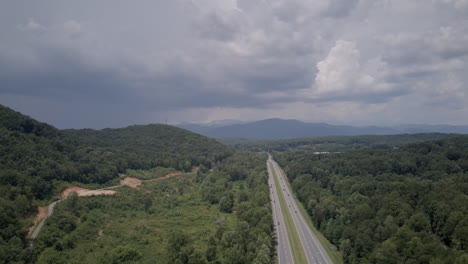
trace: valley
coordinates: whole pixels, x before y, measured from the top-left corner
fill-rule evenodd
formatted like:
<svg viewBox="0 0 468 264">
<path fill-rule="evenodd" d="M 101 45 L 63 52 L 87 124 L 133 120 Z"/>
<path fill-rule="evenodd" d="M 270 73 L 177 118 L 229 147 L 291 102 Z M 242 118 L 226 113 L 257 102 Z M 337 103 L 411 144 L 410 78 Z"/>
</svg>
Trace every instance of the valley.
<svg viewBox="0 0 468 264">
<path fill-rule="evenodd" d="M 133 126 L 125 128 L 97 130 L 59 130 L 2 106 L 0 128 L 0 187 L 3 212 L 0 216 L 0 263 L 296 263 L 349 264 L 368 263 L 378 264 L 395 263 L 466 263 L 468 239 L 466 216 L 468 212 L 468 137 L 463 135 L 429 134 L 310 138 L 272 141 L 240 141 L 232 138 L 227 145 L 182 129 L 164 125 Z M 42 222 L 36 219 L 39 206 Z"/>
</svg>

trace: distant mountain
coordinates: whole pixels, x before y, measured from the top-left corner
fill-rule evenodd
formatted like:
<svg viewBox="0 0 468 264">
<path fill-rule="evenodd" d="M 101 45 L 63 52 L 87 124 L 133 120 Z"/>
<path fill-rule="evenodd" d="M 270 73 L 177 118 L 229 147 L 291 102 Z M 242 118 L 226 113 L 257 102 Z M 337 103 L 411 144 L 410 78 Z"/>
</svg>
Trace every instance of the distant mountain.
<svg viewBox="0 0 468 264">
<path fill-rule="evenodd" d="M 210 137 L 217 138 L 236 138 L 259 139 L 289 139 L 307 137 L 330 136 L 376 135 L 382 135 L 422 133 L 449 133 L 468 134 L 468 126 L 432 125 L 404 125 L 392 127 L 364 126 L 364 127 L 341 125 L 332 125 L 325 123 L 308 123 L 296 120 L 287 120 L 275 118 L 241 124 L 236 124 L 221 126 L 214 126 L 199 124 L 181 124 L 179 127 Z"/>
<path fill-rule="evenodd" d="M 242 124 L 249 123 L 249 122 L 239 120 L 231 119 L 226 119 L 222 120 L 217 120 L 207 123 L 203 124 L 203 126 L 210 127 L 220 127 L 225 126 L 238 124 Z"/>
<path fill-rule="evenodd" d="M 415 124 L 410 124 L 408 125 L 402 125 L 395 127 L 398 130 L 403 131 L 407 133 L 431 133 L 433 132 L 444 133 L 468 134 L 468 126 L 464 126 L 444 125 L 437 125 Z"/>
</svg>

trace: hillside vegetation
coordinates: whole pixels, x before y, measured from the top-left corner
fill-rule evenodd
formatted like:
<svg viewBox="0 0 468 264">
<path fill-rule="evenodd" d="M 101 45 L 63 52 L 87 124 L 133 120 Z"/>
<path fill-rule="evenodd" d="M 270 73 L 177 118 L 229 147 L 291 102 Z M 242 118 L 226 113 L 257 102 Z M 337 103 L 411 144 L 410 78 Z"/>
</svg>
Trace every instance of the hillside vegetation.
<svg viewBox="0 0 468 264">
<path fill-rule="evenodd" d="M 0 106 L 0 203 L 2 209 L 0 215 L 0 263 L 11 263 L 15 261 L 30 261 L 32 257 L 27 247 L 26 237 L 32 216 L 37 213 L 37 205 L 43 205 L 66 186 L 72 184 L 94 184 L 95 187 L 115 184 L 119 174 L 129 170 L 149 169 L 160 166 L 180 170 L 189 170 L 198 165 L 208 168 L 234 153 L 229 148 L 215 141 L 179 128 L 163 125 L 135 126 L 121 129 L 89 130 L 60 130 L 14 111 L 4 106 Z"/>
<path fill-rule="evenodd" d="M 265 156 L 252 153 L 238 153 L 224 160 L 212 171 L 203 169 L 195 173 L 186 174 L 143 184 L 139 189 L 124 187 L 114 196 L 71 199 L 60 203 L 55 213 L 36 242 L 36 250 L 41 252 L 37 263 L 65 263 L 72 258 L 75 263 L 192 263 L 196 264 L 209 263 L 250 263 L 267 264 L 272 263 L 274 252 L 272 216 L 268 195 L 267 177 L 265 165 Z"/>
<path fill-rule="evenodd" d="M 195 166 L 202 164 L 206 167 L 210 168 L 214 163 L 232 154 L 232 151 L 214 140 L 176 127 L 160 124 L 152 124 L 150 125 L 137 125 L 124 128 L 96 130 L 87 129 L 75 130 L 64 130 L 65 134 L 75 137 L 83 143 L 94 147 L 105 148 L 110 148 L 127 153 L 124 157 L 131 168 L 149 168 L 158 166 L 171 167 L 180 170 L 188 170 Z"/>
<path fill-rule="evenodd" d="M 429 263 L 468 263 L 468 137 L 453 137 L 448 139 L 407 144 L 398 149 L 388 150 L 378 150 L 368 149 L 339 154 L 322 154 L 283 152 L 274 154 L 275 159 L 284 167 L 294 190 L 320 231 L 331 241 L 337 245 L 344 256 L 346 263 Z"/>
</svg>

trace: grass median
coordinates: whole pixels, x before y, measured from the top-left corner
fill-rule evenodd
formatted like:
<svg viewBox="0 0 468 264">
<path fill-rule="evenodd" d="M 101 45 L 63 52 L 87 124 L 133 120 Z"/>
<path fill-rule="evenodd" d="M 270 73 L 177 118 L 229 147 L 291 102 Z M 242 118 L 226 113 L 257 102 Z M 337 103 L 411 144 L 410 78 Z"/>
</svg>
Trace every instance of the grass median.
<svg viewBox="0 0 468 264">
<path fill-rule="evenodd" d="M 281 209 L 284 219 L 285 223 L 280 224 L 285 224 L 288 234 L 288 238 L 290 243 L 293 256 L 295 263 L 308 263 L 307 258 L 305 254 L 296 228 L 289 210 L 283 193 L 278 179 L 274 168 L 271 163 L 269 165 L 271 169 L 279 198 L 280 205 Z"/>
<path fill-rule="evenodd" d="M 338 264 L 344 264 L 343 257 L 340 251 L 335 250 L 330 247 L 334 244 L 332 244 L 327 240 L 323 234 L 316 229 L 311 219 L 303 205 L 294 195 L 294 199 L 296 200 L 296 204 L 297 204 L 300 212 L 301 212 L 312 231 L 316 236 L 323 247 L 330 257 L 333 263 Z M 288 181 L 286 181 L 287 189 L 288 187 L 292 194 L 292 188 L 290 185 Z M 286 175 L 282 169 L 282 168 L 278 166 L 279 169 L 283 175 Z"/>
</svg>

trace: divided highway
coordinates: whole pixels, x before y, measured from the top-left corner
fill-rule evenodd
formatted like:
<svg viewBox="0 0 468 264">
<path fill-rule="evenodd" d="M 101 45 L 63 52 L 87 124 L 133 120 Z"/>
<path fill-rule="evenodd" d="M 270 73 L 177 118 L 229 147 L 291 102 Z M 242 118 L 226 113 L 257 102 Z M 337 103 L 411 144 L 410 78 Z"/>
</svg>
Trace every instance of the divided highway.
<svg viewBox="0 0 468 264">
<path fill-rule="evenodd" d="M 278 196 L 276 192 L 275 182 L 273 177 L 277 177 L 280 184 L 280 189 L 283 193 L 288 207 L 286 208 L 292 216 L 295 228 L 299 236 L 302 247 L 307 258 L 307 263 L 320 264 L 333 264 L 330 258 L 318 239 L 312 231 L 298 207 L 294 198 L 290 191 L 285 178 L 277 163 L 276 163 L 269 154 L 269 158 L 267 164 L 269 175 L 270 190 L 272 198 L 273 214 L 278 240 L 278 257 L 279 263 L 295 263 L 291 255 L 291 250 L 285 225 L 283 219 L 283 214 L 279 205 Z"/>
<path fill-rule="evenodd" d="M 269 177 L 270 194 L 271 198 L 273 218 L 276 234 L 277 242 L 277 246 L 278 264 L 285 264 L 294 263 L 294 261 L 286 227 L 283 214 L 281 210 L 280 204 L 279 197 L 276 186 L 272 171 L 271 172 L 270 160 L 267 161 L 267 166 Z"/>
</svg>

